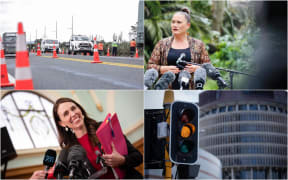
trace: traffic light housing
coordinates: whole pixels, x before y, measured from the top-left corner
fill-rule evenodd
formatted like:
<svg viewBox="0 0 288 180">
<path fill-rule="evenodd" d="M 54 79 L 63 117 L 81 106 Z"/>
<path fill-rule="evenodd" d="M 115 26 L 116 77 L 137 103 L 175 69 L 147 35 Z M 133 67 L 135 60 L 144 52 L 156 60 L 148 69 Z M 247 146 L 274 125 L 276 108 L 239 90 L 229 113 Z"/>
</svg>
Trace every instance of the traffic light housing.
<svg viewBox="0 0 288 180">
<path fill-rule="evenodd" d="M 178 164 L 184 164 L 191 165 L 195 163 L 198 159 L 198 149 L 199 145 L 198 140 L 198 119 L 199 121 L 198 112 L 198 106 L 192 103 L 176 101 L 171 104 L 170 113 L 170 132 L 169 153 L 170 159 L 173 163 Z"/>
</svg>

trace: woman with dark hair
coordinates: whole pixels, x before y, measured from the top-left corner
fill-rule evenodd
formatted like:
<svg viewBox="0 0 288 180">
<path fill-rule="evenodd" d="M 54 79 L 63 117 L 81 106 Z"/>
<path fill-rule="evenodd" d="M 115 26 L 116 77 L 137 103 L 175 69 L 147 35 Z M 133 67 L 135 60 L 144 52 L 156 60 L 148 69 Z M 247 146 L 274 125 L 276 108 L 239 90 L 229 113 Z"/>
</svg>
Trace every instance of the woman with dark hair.
<svg viewBox="0 0 288 180">
<path fill-rule="evenodd" d="M 173 83 L 171 89 L 180 89 L 180 85 L 178 81 L 178 74 L 180 71 L 176 64 L 176 60 L 179 58 L 182 53 L 185 53 L 185 57 L 182 59 L 188 62 L 198 63 L 199 64 L 206 63 L 210 63 L 210 60 L 204 44 L 202 41 L 193 38 L 189 36 L 187 31 L 190 27 L 190 20 L 191 22 L 190 12 L 188 8 L 183 8 L 182 10 L 175 13 L 171 21 L 171 28 L 173 36 L 160 40 L 155 46 L 150 58 L 148 62 L 148 69 L 153 68 L 157 70 L 160 75 L 164 74 L 165 72 L 170 71 L 176 74 L 176 79 Z M 199 66 L 190 64 L 187 64 L 184 69 L 190 73 L 194 73 Z M 190 85 L 189 89 L 193 89 L 192 77 L 190 80 Z"/>
<path fill-rule="evenodd" d="M 98 139 L 96 135 L 96 131 L 101 123 L 97 122 L 88 116 L 82 106 L 73 100 L 68 98 L 60 98 L 55 102 L 53 109 L 53 114 L 59 137 L 59 142 L 62 149 L 68 149 L 74 145 L 81 145 L 85 149 L 87 157 L 92 165 L 97 171 L 101 171 L 102 167 L 100 163 L 96 163 L 97 156 L 94 151 L 100 151 L 100 144 Z M 108 172 L 99 178 L 104 179 L 111 179 L 115 178 L 115 172 L 111 171 L 114 167 L 119 179 L 138 178 L 143 178 L 141 174 L 134 169 L 134 168 L 142 163 L 142 154 L 138 150 L 133 147 L 129 141 L 125 137 L 127 146 L 128 154 L 126 155 L 122 155 L 112 146 L 113 151 L 112 154 L 106 154 L 102 156 L 105 161 L 105 165 L 112 167 L 112 168 L 108 168 Z M 48 178 L 52 176 L 49 174 Z"/>
</svg>

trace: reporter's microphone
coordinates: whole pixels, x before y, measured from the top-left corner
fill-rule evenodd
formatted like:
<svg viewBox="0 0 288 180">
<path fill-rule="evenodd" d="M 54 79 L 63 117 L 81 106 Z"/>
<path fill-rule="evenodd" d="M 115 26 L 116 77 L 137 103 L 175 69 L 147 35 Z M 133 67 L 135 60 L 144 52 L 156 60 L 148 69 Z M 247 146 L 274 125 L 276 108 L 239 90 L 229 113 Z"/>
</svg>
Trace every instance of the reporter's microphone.
<svg viewBox="0 0 288 180">
<path fill-rule="evenodd" d="M 180 85 L 180 90 L 185 89 L 189 89 L 189 81 L 191 77 L 191 75 L 188 71 L 184 70 L 182 70 L 179 74 L 178 81 Z"/>
<path fill-rule="evenodd" d="M 152 68 L 152 69 L 147 70 L 144 75 L 144 80 L 145 90 L 152 87 L 154 83 L 157 79 L 158 77 L 158 73 L 156 69 Z"/>
<path fill-rule="evenodd" d="M 45 165 L 45 171 L 48 171 L 54 164 L 55 163 L 56 155 L 56 151 L 51 149 L 48 149 L 45 154 L 43 161 L 43 165 Z M 46 172 L 45 179 L 47 179 L 48 173 Z"/>
<path fill-rule="evenodd" d="M 172 83 L 174 81 L 176 77 L 174 73 L 170 71 L 166 72 L 165 72 L 157 82 L 155 85 L 155 89 L 158 90 L 163 90 L 168 89 L 170 83 Z"/>
<path fill-rule="evenodd" d="M 58 179 L 63 179 L 63 176 L 68 175 L 69 171 L 68 172 L 67 159 L 68 153 L 68 149 L 62 149 L 58 157 L 55 167 L 53 175 L 55 177 Z"/>
<path fill-rule="evenodd" d="M 199 90 L 203 90 L 204 85 L 206 81 L 206 70 L 200 67 L 201 68 L 196 69 L 195 73 L 194 74 L 194 83 L 195 89 Z"/>
<path fill-rule="evenodd" d="M 176 60 L 182 60 L 182 58 L 184 58 L 186 56 L 185 53 L 181 53 L 178 59 Z"/>
</svg>

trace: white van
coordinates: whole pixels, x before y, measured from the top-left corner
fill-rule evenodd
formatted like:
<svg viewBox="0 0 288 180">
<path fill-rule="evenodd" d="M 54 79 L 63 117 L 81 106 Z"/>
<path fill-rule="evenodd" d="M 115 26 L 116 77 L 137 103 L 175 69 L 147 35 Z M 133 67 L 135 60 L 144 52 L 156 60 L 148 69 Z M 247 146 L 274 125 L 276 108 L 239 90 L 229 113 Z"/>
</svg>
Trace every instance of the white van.
<svg viewBox="0 0 288 180">
<path fill-rule="evenodd" d="M 41 46 L 41 52 L 44 53 L 49 52 L 53 52 L 53 46 L 54 46 L 53 42 L 55 43 L 56 51 L 58 54 L 59 52 L 59 42 L 58 40 L 48 39 L 44 39 L 43 41 L 42 39 Z"/>
</svg>

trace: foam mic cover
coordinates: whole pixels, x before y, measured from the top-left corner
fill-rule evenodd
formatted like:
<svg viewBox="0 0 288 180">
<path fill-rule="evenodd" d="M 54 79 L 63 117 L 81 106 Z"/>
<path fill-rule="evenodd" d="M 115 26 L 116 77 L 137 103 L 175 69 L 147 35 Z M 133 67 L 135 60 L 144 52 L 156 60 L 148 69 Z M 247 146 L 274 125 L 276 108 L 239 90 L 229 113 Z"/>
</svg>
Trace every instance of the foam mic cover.
<svg viewBox="0 0 288 180">
<path fill-rule="evenodd" d="M 68 149 L 62 149 L 60 153 L 57 160 L 55 167 L 53 176 L 57 178 L 58 179 L 63 179 L 63 175 L 64 176 L 68 175 L 69 171 L 68 170 L 67 159 L 68 153 Z"/>
<path fill-rule="evenodd" d="M 225 88 L 227 85 L 223 78 L 221 78 L 221 74 L 219 72 L 212 64 L 208 63 L 205 63 L 201 66 L 206 70 L 208 77 L 209 77 L 214 80 L 217 80 L 217 83 L 220 88 Z"/>
<path fill-rule="evenodd" d="M 155 85 L 155 89 L 157 90 L 161 90 L 168 89 L 170 83 L 172 83 L 175 79 L 176 77 L 174 73 L 170 71 L 166 72 L 165 72 L 157 82 Z"/>
<path fill-rule="evenodd" d="M 189 81 L 191 77 L 191 75 L 188 71 L 184 70 L 182 70 L 179 74 L 178 81 L 180 85 L 180 87 L 181 85 L 183 89 L 189 89 Z"/>
<path fill-rule="evenodd" d="M 206 81 L 206 70 L 200 67 L 201 68 L 196 69 L 195 73 L 194 74 L 194 83 L 195 89 L 197 89 L 202 90 Z"/>
<path fill-rule="evenodd" d="M 144 75 L 144 83 L 147 88 L 151 88 L 154 83 L 157 79 L 158 77 L 158 73 L 156 69 L 152 68 L 152 69 L 147 70 Z"/>
<path fill-rule="evenodd" d="M 70 146 L 68 153 L 67 159 L 69 172 L 69 177 L 75 177 L 75 176 L 79 178 L 87 178 L 93 173 L 96 171 L 91 163 L 87 157 L 85 149 L 80 145 L 75 145 L 71 147 Z"/>
<path fill-rule="evenodd" d="M 206 70 L 208 77 L 209 77 L 214 80 L 218 80 L 217 79 L 220 75 L 219 71 L 210 63 L 205 63 L 201 66 Z"/>
</svg>

